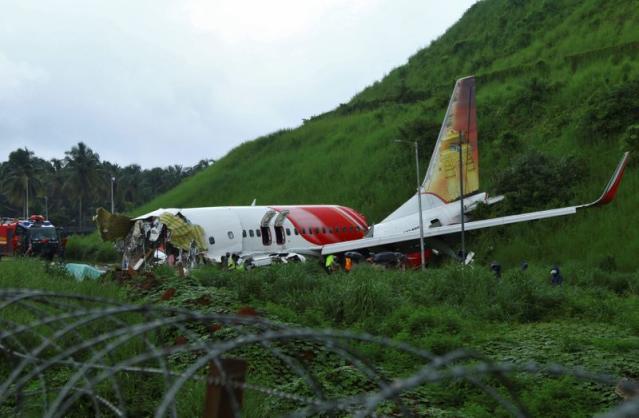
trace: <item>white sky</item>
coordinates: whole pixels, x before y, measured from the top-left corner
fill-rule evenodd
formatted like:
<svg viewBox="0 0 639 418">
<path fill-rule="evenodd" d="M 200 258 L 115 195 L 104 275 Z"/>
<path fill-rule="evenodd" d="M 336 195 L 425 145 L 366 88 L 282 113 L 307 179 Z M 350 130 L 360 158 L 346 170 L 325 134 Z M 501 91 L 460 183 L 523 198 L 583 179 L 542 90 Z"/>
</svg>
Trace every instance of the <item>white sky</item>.
<svg viewBox="0 0 639 418">
<path fill-rule="evenodd" d="M 475 0 L 268 0 L 0 0 L 0 161 L 6 160 L 10 151 L 26 146 L 43 158 L 63 158 L 65 150 L 82 140 L 104 159 L 123 165 L 137 163 L 147 168 L 174 164 L 191 165 L 204 158 L 219 158 L 240 143 L 285 127 L 297 127 L 302 119 L 331 110 L 395 68 L 450 27 Z"/>
</svg>

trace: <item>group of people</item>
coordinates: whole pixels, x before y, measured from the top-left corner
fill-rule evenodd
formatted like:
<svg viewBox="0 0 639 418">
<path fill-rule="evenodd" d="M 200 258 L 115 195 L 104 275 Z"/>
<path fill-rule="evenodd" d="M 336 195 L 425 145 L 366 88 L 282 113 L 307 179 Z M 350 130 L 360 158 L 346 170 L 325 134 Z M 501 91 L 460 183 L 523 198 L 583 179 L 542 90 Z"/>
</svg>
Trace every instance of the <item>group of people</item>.
<svg viewBox="0 0 639 418">
<path fill-rule="evenodd" d="M 550 281 L 553 286 L 559 286 L 563 284 L 563 277 L 558 266 L 554 264 L 550 272 Z M 501 278 L 501 265 L 497 261 L 493 261 L 490 265 L 490 269 L 493 273 L 497 279 Z M 523 259 L 520 265 L 521 271 L 526 271 L 528 268 L 528 263 Z"/>
<path fill-rule="evenodd" d="M 324 260 L 324 268 L 328 275 L 329 274 L 341 270 L 345 271 L 347 273 L 351 271 L 353 264 L 353 259 L 349 256 L 338 257 L 338 256 L 332 254 L 327 256 Z"/>
<path fill-rule="evenodd" d="M 337 255 L 332 254 L 324 257 L 324 268 L 328 274 L 341 270 L 347 273 L 351 271 L 354 265 L 364 261 L 369 264 L 384 269 L 398 269 L 405 270 L 407 265 L 407 259 L 405 254 L 398 252 L 381 252 L 365 256 L 357 251 L 352 251 Z"/>
<path fill-rule="evenodd" d="M 241 261 L 239 255 L 234 253 L 232 254 L 227 252 L 224 256 L 221 257 L 221 268 L 226 270 L 230 270 L 245 271 L 245 263 Z"/>
</svg>

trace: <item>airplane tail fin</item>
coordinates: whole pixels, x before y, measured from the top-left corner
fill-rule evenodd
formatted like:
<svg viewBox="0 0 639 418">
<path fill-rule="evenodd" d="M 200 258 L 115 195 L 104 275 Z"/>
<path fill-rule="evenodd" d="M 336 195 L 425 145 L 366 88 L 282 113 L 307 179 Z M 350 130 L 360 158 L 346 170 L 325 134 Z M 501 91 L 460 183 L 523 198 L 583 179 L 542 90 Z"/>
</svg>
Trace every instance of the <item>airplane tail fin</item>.
<svg viewBox="0 0 639 418">
<path fill-rule="evenodd" d="M 479 159 L 477 141 L 477 128 L 475 90 L 475 78 L 471 76 L 457 80 L 448 107 L 422 187 L 424 193 L 435 195 L 446 204 L 459 198 L 463 192 L 464 196 L 476 192 L 479 188 Z M 460 159 L 462 168 L 460 171 Z M 460 177 L 464 181 L 460 183 Z"/>
<path fill-rule="evenodd" d="M 477 129 L 475 91 L 475 78 L 471 76 L 457 80 L 447 110 L 427 171 L 425 178 L 421 186 L 423 210 L 442 205 L 458 199 L 460 195 L 460 177 L 463 177 L 463 195 L 475 193 L 479 188 L 479 160 L 477 144 Z M 385 222 L 418 212 L 418 201 L 416 195 L 412 197 L 383 220 Z M 462 170 L 460 170 L 460 142 L 462 153 Z"/>
</svg>

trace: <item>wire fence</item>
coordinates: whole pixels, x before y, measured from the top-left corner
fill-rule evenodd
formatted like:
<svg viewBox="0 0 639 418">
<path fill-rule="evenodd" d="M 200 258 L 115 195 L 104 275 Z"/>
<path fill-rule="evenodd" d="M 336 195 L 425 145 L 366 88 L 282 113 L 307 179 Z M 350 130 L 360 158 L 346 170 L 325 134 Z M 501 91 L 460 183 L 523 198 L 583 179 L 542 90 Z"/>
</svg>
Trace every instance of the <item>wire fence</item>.
<svg viewBox="0 0 639 418">
<path fill-rule="evenodd" d="M 265 416 L 420 416 L 428 412 L 418 393 L 429 386 L 462 382 L 471 390 L 484 392 L 514 417 L 530 417 L 511 378 L 521 374 L 532 374 L 546 377 L 569 376 L 597 383 L 610 390 L 615 389 L 629 399 L 607 413 L 606 417 L 639 417 L 639 387 L 632 381 L 579 369 L 534 363 L 497 363 L 469 350 L 458 350 L 437 356 L 427 351 L 393 340 L 345 331 L 306 329 L 264 320 L 248 312 L 236 315 L 121 303 L 100 298 L 28 289 L 6 289 L 0 292 L 0 416 L 72 417 L 77 416 L 131 417 L 135 416 L 176 417 L 180 416 L 231 417 L 250 415 L 257 409 Z M 386 371 L 373 360 L 375 356 L 362 354 L 378 352 L 392 352 L 415 366 L 409 372 Z"/>
</svg>

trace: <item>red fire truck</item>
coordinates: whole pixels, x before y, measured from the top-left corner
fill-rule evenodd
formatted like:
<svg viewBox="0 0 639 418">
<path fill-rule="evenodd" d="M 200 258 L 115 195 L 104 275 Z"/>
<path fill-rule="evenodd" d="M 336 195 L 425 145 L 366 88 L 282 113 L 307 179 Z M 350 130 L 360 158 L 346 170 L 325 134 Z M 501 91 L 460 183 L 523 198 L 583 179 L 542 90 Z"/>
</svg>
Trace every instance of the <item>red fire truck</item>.
<svg viewBox="0 0 639 418">
<path fill-rule="evenodd" d="M 2 218 L 0 221 L 0 256 L 6 255 L 10 256 L 15 255 L 20 255 L 33 256 L 38 255 L 50 259 L 58 252 L 60 244 L 59 238 L 55 226 L 41 215 L 33 215 L 27 220 L 22 220 L 11 218 Z"/>
</svg>

